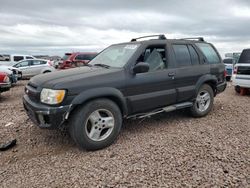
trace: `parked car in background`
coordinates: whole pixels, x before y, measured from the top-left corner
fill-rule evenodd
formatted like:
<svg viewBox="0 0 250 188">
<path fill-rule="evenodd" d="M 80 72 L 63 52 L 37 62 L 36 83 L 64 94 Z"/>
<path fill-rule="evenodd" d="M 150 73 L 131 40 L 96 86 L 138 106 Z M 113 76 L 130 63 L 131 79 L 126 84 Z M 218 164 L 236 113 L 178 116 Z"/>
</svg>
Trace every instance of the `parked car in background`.
<svg viewBox="0 0 250 188">
<path fill-rule="evenodd" d="M 242 52 L 240 57 L 238 63 L 235 64 L 233 73 L 232 78 L 232 82 L 235 87 L 236 92 L 240 93 L 240 88 L 250 88 L 250 49 L 244 49 Z"/>
<path fill-rule="evenodd" d="M 30 55 L 18 55 L 14 54 L 16 55 L 2 55 L 2 57 L 0 59 L 0 65 L 5 65 L 12 66 L 18 62 L 22 60 L 30 59 L 34 59 L 36 58 Z"/>
<path fill-rule="evenodd" d="M 226 73 L 226 77 L 227 81 L 230 81 L 231 79 L 232 74 L 234 65 L 235 63 L 235 59 L 231 58 L 227 58 L 223 60 L 223 62 L 225 65 Z"/>
<path fill-rule="evenodd" d="M 11 82 L 9 78 L 7 73 L 1 72 L 0 73 L 0 93 L 7 91 L 11 88 Z"/>
<path fill-rule="evenodd" d="M 63 57 L 61 62 L 59 62 L 59 69 L 64 69 L 73 68 L 86 65 L 89 61 L 93 59 L 97 54 L 96 52 L 78 52 L 74 53 L 65 53 L 64 57 Z"/>
<path fill-rule="evenodd" d="M 4 72 L 4 73 L 8 74 L 9 77 L 12 84 L 15 83 L 22 78 L 22 71 L 15 67 L 3 65 L 0 65 L 0 72 Z"/>
<path fill-rule="evenodd" d="M 50 61 L 51 60 L 35 59 L 31 59 L 29 60 L 24 60 L 19 62 L 13 66 L 21 70 L 22 72 L 22 77 L 25 78 L 29 78 L 36 75 L 40 74 L 47 73 L 54 71 L 55 69 Z"/>
</svg>

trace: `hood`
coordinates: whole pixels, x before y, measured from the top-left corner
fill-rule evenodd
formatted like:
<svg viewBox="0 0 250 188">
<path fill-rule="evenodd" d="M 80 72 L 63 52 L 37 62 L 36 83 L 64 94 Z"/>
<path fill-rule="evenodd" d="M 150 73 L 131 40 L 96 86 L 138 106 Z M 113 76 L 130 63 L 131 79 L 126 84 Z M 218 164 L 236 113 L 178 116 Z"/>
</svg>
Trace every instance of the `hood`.
<svg viewBox="0 0 250 188">
<path fill-rule="evenodd" d="M 12 74 L 13 73 L 12 71 L 13 67 L 10 66 L 0 65 L 0 72 L 4 72 L 8 74 Z"/>
<path fill-rule="evenodd" d="M 73 85 L 71 84 L 76 85 L 77 82 L 79 85 L 85 83 L 91 83 L 91 79 L 98 79 L 103 76 L 109 74 L 113 72 L 118 72 L 121 70 L 119 69 L 110 68 L 108 69 L 100 67 L 89 67 L 85 66 L 87 67 L 82 67 L 69 69 L 65 70 L 60 70 L 49 73 L 37 75 L 30 80 L 31 84 L 37 87 L 44 88 L 67 88 Z"/>
</svg>

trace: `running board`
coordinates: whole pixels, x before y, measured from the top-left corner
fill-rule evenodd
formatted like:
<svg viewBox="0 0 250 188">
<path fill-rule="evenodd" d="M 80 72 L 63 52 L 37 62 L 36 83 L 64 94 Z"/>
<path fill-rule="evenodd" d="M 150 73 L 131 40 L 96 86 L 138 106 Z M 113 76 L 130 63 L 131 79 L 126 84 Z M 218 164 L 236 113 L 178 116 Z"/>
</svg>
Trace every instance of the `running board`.
<svg viewBox="0 0 250 188">
<path fill-rule="evenodd" d="M 173 105 L 167 106 L 157 110 L 146 113 L 142 113 L 133 115 L 132 116 L 128 116 L 127 119 L 140 119 L 152 116 L 153 115 L 158 114 L 164 112 L 169 112 L 185 108 L 193 106 L 193 103 L 191 102 L 183 102 L 185 103 L 181 103 Z"/>
</svg>

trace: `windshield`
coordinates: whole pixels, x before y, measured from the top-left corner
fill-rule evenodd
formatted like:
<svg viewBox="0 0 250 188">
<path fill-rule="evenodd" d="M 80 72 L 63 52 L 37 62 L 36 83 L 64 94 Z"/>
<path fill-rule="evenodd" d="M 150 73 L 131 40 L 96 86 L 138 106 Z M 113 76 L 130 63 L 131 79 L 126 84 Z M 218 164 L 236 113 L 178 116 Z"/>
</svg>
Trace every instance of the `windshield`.
<svg viewBox="0 0 250 188">
<path fill-rule="evenodd" d="M 139 46 L 139 44 L 123 44 L 119 45 L 114 45 L 107 48 L 94 58 L 89 64 L 93 65 L 98 64 L 103 64 L 111 67 L 115 67 L 119 68 L 123 67 L 132 56 L 136 50 Z"/>
<path fill-rule="evenodd" d="M 67 60 L 70 55 L 64 55 L 62 59 L 63 60 Z"/>
</svg>

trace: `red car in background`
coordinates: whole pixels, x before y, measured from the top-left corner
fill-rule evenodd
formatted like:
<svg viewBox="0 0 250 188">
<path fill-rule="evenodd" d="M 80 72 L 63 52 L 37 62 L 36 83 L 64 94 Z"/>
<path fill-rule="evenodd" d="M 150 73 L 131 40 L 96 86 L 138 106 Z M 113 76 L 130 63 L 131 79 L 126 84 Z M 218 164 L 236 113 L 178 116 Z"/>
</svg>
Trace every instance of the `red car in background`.
<svg viewBox="0 0 250 188">
<path fill-rule="evenodd" d="M 64 57 L 63 57 L 61 62 L 59 62 L 59 69 L 64 69 L 73 68 L 86 65 L 89 61 L 93 59 L 98 53 L 94 52 L 77 52 L 73 53 L 65 53 Z"/>
<path fill-rule="evenodd" d="M 0 72 L 0 93 L 6 91 L 8 91 L 11 87 L 11 82 L 7 74 L 2 72 Z"/>
</svg>

